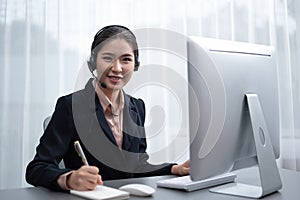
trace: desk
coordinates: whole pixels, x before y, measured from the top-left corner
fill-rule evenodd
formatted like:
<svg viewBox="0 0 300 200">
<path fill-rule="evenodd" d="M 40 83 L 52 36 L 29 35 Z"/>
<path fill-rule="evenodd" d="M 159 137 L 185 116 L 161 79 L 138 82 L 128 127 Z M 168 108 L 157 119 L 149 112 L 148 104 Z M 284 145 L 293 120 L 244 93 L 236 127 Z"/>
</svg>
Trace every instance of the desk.
<svg viewBox="0 0 300 200">
<path fill-rule="evenodd" d="M 238 197 L 211 193 L 206 189 L 204 189 L 192 192 L 187 192 L 176 190 L 160 188 L 156 188 L 156 181 L 161 179 L 173 177 L 171 176 L 157 176 L 155 177 L 139 178 L 108 181 L 105 181 L 105 185 L 117 188 L 122 185 L 130 183 L 141 183 L 149 185 L 157 189 L 152 197 L 148 197 L 144 198 L 131 196 L 130 200 L 131 199 L 135 200 L 142 199 L 146 199 L 150 200 L 154 199 L 167 200 L 167 199 L 178 200 L 184 199 L 185 200 L 193 200 L 197 199 L 206 200 L 215 200 L 250 199 L 246 198 Z M 68 200 L 82 200 L 82 198 L 67 193 L 51 191 L 45 188 L 39 187 L 27 187 L 29 188 L 12 189 L 0 190 L 0 199 L 3 200 L 51 200 L 55 199 Z M 265 200 L 294 200 L 299 199 L 300 195 L 300 172 L 290 171 L 291 170 L 280 169 L 280 172 L 283 184 L 283 188 L 278 192 L 263 198 Z M 237 171 L 238 181 L 250 183 L 254 184 L 258 184 L 257 175 L 257 168 L 250 168 Z"/>
</svg>

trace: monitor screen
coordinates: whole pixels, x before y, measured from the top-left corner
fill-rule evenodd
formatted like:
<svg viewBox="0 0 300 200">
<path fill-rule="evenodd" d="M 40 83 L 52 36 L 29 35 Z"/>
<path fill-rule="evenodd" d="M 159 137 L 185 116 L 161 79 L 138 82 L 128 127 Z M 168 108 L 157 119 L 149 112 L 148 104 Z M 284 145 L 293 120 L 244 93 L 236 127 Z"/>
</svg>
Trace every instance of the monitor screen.
<svg viewBox="0 0 300 200">
<path fill-rule="evenodd" d="M 260 139 L 263 143 L 266 131 L 270 137 L 272 149 L 275 155 L 275 159 L 279 157 L 279 102 L 277 80 L 277 70 L 273 47 L 261 45 L 190 36 L 187 42 L 189 97 L 190 146 L 191 180 L 200 180 L 234 170 L 252 166 L 257 164 L 257 152 L 254 140 L 253 131 L 249 111 L 246 94 L 252 94 L 256 95 L 260 106 L 267 130 L 260 129 L 259 134 Z M 257 122 L 261 119 L 255 119 Z"/>
</svg>

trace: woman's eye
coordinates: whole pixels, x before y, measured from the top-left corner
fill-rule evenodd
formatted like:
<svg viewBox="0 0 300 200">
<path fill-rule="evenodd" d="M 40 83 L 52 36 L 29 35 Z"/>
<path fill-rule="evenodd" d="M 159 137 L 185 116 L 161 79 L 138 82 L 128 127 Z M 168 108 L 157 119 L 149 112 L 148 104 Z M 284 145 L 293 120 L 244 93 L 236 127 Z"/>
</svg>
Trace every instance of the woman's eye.
<svg viewBox="0 0 300 200">
<path fill-rule="evenodd" d="M 103 57 L 103 60 L 110 62 L 114 59 L 111 57 Z"/>
<path fill-rule="evenodd" d="M 133 60 L 131 59 L 132 58 L 127 57 L 123 58 L 123 61 L 127 62 L 131 62 Z"/>
</svg>

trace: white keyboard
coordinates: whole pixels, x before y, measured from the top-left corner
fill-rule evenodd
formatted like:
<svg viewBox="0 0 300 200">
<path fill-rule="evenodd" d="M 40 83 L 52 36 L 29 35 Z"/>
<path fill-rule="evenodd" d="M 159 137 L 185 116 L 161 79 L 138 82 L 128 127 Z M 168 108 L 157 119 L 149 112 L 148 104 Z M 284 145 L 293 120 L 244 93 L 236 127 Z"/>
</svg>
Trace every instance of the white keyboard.
<svg viewBox="0 0 300 200">
<path fill-rule="evenodd" d="M 185 176 L 172 178 L 168 179 L 160 180 L 156 182 L 157 186 L 162 187 L 175 189 L 179 189 L 183 190 L 188 191 L 188 192 L 205 188 L 222 184 L 232 182 L 235 180 L 236 176 L 234 173 L 227 173 L 199 181 L 195 181 L 191 180 L 190 176 Z"/>
</svg>

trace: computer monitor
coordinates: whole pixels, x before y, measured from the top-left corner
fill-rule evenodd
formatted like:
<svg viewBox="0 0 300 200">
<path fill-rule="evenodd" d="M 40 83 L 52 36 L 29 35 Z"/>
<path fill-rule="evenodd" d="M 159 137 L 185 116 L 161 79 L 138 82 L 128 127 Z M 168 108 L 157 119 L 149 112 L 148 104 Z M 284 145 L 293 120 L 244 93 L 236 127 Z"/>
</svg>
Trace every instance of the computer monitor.
<svg viewBox="0 0 300 200">
<path fill-rule="evenodd" d="M 252 166 L 258 164 L 261 182 L 261 187 L 250 186 L 236 183 L 210 190 L 216 192 L 220 191 L 228 194 L 258 198 L 279 190 L 281 186 L 281 181 L 275 159 L 279 157 L 279 103 L 276 61 L 273 47 L 254 44 L 191 36 L 187 42 L 189 107 L 190 137 L 190 172 L 192 180 L 199 180 L 214 176 L 234 170 Z"/>
</svg>

